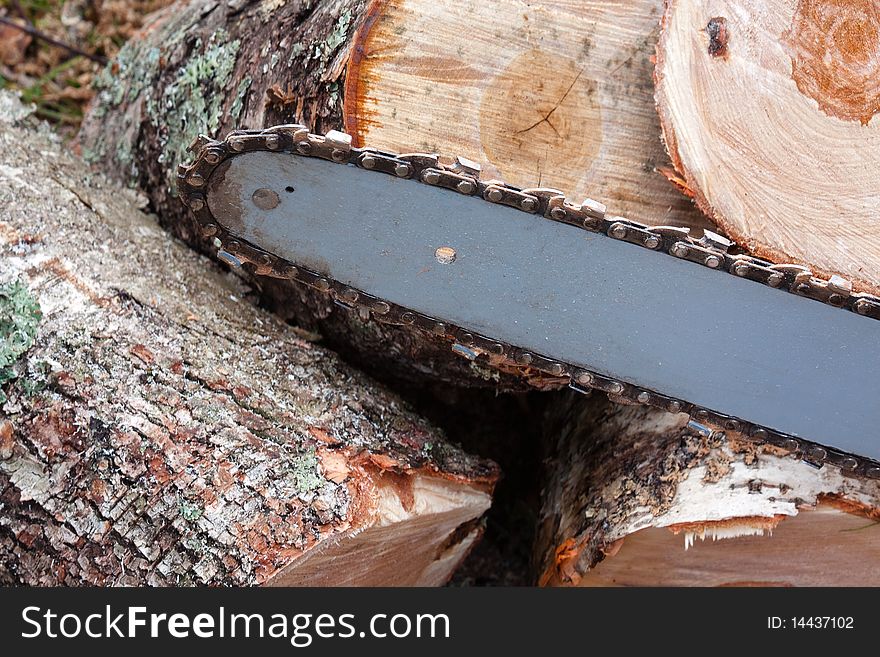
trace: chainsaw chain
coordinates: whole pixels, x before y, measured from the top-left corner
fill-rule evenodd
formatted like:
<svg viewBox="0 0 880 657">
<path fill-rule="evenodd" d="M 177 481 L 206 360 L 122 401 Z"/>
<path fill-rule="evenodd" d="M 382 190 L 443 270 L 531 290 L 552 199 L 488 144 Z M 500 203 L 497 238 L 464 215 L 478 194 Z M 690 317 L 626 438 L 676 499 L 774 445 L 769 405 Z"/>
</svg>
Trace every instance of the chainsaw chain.
<svg viewBox="0 0 880 657">
<path fill-rule="evenodd" d="M 403 178 L 496 203 L 623 241 L 752 281 L 877 320 L 880 316 L 880 296 L 853 292 L 851 282 L 836 275 L 826 279 L 815 276 L 809 268 L 794 264 L 777 264 L 745 254 L 732 252 L 733 242 L 708 231 L 699 240 L 690 236 L 687 227 L 651 226 L 620 217 L 606 216 L 605 206 L 592 200 L 574 204 L 559 190 L 544 187 L 520 189 L 497 180 L 481 180 L 479 165 L 466 159 L 443 160 L 435 154 L 399 154 L 368 148 L 352 148 L 350 135 L 335 131 L 317 136 L 301 125 L 284 125 L 261 130 L 235 131 L 220 141 L 201 135 L 188 147 L 195 159 L 190 165 L 180 165 L 178 172 L 178 193 L 194 215 L 205 237 L 212 238 L 221 258 L 256 275 L 299 281 L 331 296 L 340 305 L 358 311 L 362 319 L 415 327 L 432 335 L 450 341 L 455 352 L 471 360 L 484 356 L 490 366 L 540 371 L 581 392 L 599 390 L 618 402 L 648 405 L 673 413 L 687 413 L 691 418 L 690 429 L 707 436 L 728 430 L 757 442 L 774 445 L 817 467 L 830 463 L 851 475 L 880 479 L 880 462 L 830 448 L 739 418 L 717 412 L 484 336 L 376 297 L 266 252 L 226 231 L 209 212 L 205 192 L 212 173 L 222 162 L 249 151 L 290 152 Z"/>
</svg>

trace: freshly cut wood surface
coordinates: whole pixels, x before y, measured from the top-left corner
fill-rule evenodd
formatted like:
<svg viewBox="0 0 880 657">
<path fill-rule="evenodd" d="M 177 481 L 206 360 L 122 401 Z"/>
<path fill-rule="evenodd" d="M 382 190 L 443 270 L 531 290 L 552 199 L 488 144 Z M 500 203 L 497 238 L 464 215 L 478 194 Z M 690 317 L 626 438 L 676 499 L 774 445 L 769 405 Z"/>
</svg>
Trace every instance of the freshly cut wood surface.
<svg viewBox="0 0 880 657">
<path fill-rule="evenodd" d="M 390 393 L 249 301 L 243 283 L 171 238 L 126 194 L 69 156 L 48 130 L 33 132 L 18 101 L 0 91 L 0 583 L 39 585 L 183 585 L 326 584 L 436 585 L 445 582 L 478 536 L 498 471 L 493 463 L 467 455 Z"/>
<path fill-rule="evenodd" d="M 759 257 L 806 264 L 823 274 L 838 273 L 855 281 L 857 289 L 880 290 L 880 102 L 880 9 L 874 0 L 668 0 L 656 61 L 656 99 L 670 156 L 702 209 L 731 236 Z"/>
<path fill-rule="evenodd" d="M 551 446 L 536 553 L 540 584 L 570 586 L 876 585 L 880 584 L 880 480 L 855 478 L 830 465 L 818 469 L 773 446 L 756 444 L 732 432 L 708 440 L 687 428 L 688 417 L 636 406 L 625 406 L 575 397 L 562 400 L 550 413 L 546 436 Z"/>
<path fill-rule="evenodd" d="M 355 38 L 346 76 L 344 113 L 345 127 L 358 144 L 404 152 L 421 151 L 464 156 L 485 164 L 485 177 L 498 177 L 520 187 L 553 186 L 578 199 L 589 197 L 607 204 L 609 212 L 654 224 L 699 224 L 702 220 L 691 204 L 657 171 L 669 165 L 659 138 L 659 125 L 653 105 L 652 58 L 662 7 L 662 0 L 556 0 L 539 3 L 504 0 L 489 5 L 473 0 L 382 0 L 371 4 L 367 19 Z"/>
</svg>

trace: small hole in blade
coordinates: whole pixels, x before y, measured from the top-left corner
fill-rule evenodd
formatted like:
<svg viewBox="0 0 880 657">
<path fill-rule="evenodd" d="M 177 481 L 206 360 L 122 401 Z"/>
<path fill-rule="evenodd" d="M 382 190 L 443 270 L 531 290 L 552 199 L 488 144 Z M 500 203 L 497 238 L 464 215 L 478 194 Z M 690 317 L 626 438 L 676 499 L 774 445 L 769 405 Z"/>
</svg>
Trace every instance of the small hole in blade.
<svg viewBox="0 0 880 657">
<path fill-rule="evenodd" d="M 286 186 L 285 189 L 286 192 L 291 193 L 295 191 L 293 187 L 291 186 Z"/>
</svg>

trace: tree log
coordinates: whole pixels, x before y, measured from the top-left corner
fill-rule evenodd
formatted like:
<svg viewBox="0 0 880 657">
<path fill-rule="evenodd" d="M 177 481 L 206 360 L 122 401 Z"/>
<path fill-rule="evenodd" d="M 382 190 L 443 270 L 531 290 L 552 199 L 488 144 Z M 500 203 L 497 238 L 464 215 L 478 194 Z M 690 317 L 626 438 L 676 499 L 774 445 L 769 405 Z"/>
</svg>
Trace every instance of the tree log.
<svg viewBox="0 0 880 657">
<path fill-rule="evenodd" d="M 836 272 L 854 281 L 857 290 L 880 291 L 880 196 L 877 181 L 880 177 L 880 18 L 875 0 L 803 0 L 769 3 L 757 0 L 668 0 L 656 61 L 656 99 L 670 156 L 698 204 L 724 231 L 754 254 L 771 260 L 804 263 L 825 276 Z"/>
<path fill-rule="evenodd" d="M 79 134 L 84 154 L 107 172 L 143 188 L 163 223 L 191 245 L 201 240 L 173 192 L 177 164 L 187 159 L 185 148 L 198 133 L 221 134 L 235 128 L 301 122 L 316 131 L 347 128 L 360 143 L 402 151 L 433 150 L 487 162 L 489 176 L 503 176 L 516 185 L 556 185 L 572 195 L 589 195 L 607 203 L 611 212 L 654 223 L 700 223 L 702 215 L 655 170 L 666 165 L 653 104 L 650 58 L 659 28 L 660 0 L 601 1 L 582 6 L 554 1 L 537 6 L 506 0 L 493 9 L 491 21 L 475 2 L 324 0 L 280 3 L 276 1 L 218 3 L 207 0 L 181 0 L 157 15 L 141 35 L 130 42 L 100 80 L 101 91 Z M 333 348 L 371 373 L 420 383 L 427 375 L 444 382 L 509 389 L 523 388 L 521 381 L 451 355 L 448 344 L 410 329 L 366 325 L 322 296 L 292 282 L 254 281 L 268 306 L 304 328 L 320 333 Z M 538 375 L 531 382 L 538 387 L 559 384 Z"/>
<path fill-rule="evenodd" d="M 548 462 L 543 505 L 535 554 L 541 584 L 590 586 L 683 585 L 719 586 L 728 585 L 880 585 L 880 524 L 880 480 L 853 478 L 835 466 L 814 467 L 771 445 L 759 444 L 732 432 L 707 439 L 687 428 L 688 418 L 638 406 L 626 406 L 565 395 L 549 414 L 547 437 L 553 448 Z"/>
<path fill-rule="evenodd" d="M 244 284 L 168 236 L 124 194 L 65 153 L 48 129 L 28 130 L 21 105 L 5 93 L 0 104 L 0 583 L 55 585 L 439 584 L 445 581 L 479 535 L 497 473 L 492 462 L 470 457 L 404 406 L 401 401 L 277 319 L 247 302 Z"/>
</svg>

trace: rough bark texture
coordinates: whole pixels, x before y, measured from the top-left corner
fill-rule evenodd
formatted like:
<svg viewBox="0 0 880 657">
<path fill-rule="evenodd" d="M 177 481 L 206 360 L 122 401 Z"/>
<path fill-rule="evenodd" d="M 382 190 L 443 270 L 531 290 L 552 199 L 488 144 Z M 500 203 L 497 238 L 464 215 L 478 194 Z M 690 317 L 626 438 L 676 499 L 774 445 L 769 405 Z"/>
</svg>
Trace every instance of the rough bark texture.
<svg viewBox="0 0 880 657">
<path fill-rule="evenodd" d="M 335 583 L 436 584 L 445 580 L 479 534 L 479 517 L 487 507 L 497 473 L 493 463 L 468 456 L 390 394 L 272 316 L 253 307 L 241 282 L 175 241 L 119 190 L 66 154 L 49 130 L 31 131 L 20 105 L 7 94 L 0 100 L 0 582 L 34 584 L 186 584 Z"/>
<path fill-rule="evenodd" d="M 802 585 L 875 585 L 880 583 L 880 546 L 877 541 L 880 512 L 880 481 L 851 478 L 831 465 L 818 469 L 772 446 L 755 444 L 735 434 L 715 434 L 708 440 L 687 428 L 687 417 L 638 406 L 625 406 L 566 395 L 548 415 L 547 436 L 552 449 L 547 465 L 543 503 L 535 555 L 542 585 L 720 585 L 743 584 Z"/>
<path fill-rule="evenodd" d="M 131 40 L 99 79 L 100 91 L 79 136 L 84 157 L 121 182 L 138 186 L 145 192 L 164 227 L 207 254 L 214 250 L 200 235 L 176 195 L 175 178 L 178 163 L 187 160 L 186 146 L 200 133 L 219 135 L 234 129 L 302 122 L 318 133 L 342 126 L 343 87 L 353 34 L 364 19 L 366 0 L 264 0 L 219 3 L 213 0 L 182 0 L 155 14 L 140 36 Z M 286 319 L 321 336 L 346 359 L 377 376 L 420 383 L 427 375 L 449 383 L 515 389 L 526 387 L 519 379 L 453 355 L 447 343 L 407 327 L 394 328 L 363 322 L 322 295 L 299 284 L 276 280 L 251 280 L 251 284 L 260 291 L 264 304 Z"/>
<path fill-rule="evenodd" d="M 836 273 L 852 280 L 858 290 L 880 292 L 880 196 L 877 182 L 880 174 L 880 21 L 876 0 L 668 0 L 656 61 L 656 99 L 669 152 L 688 189 L 705 212 L 734 239 L 756 255 L 775 261 L 804 263 L 825 276 Z"/>
</svg>

